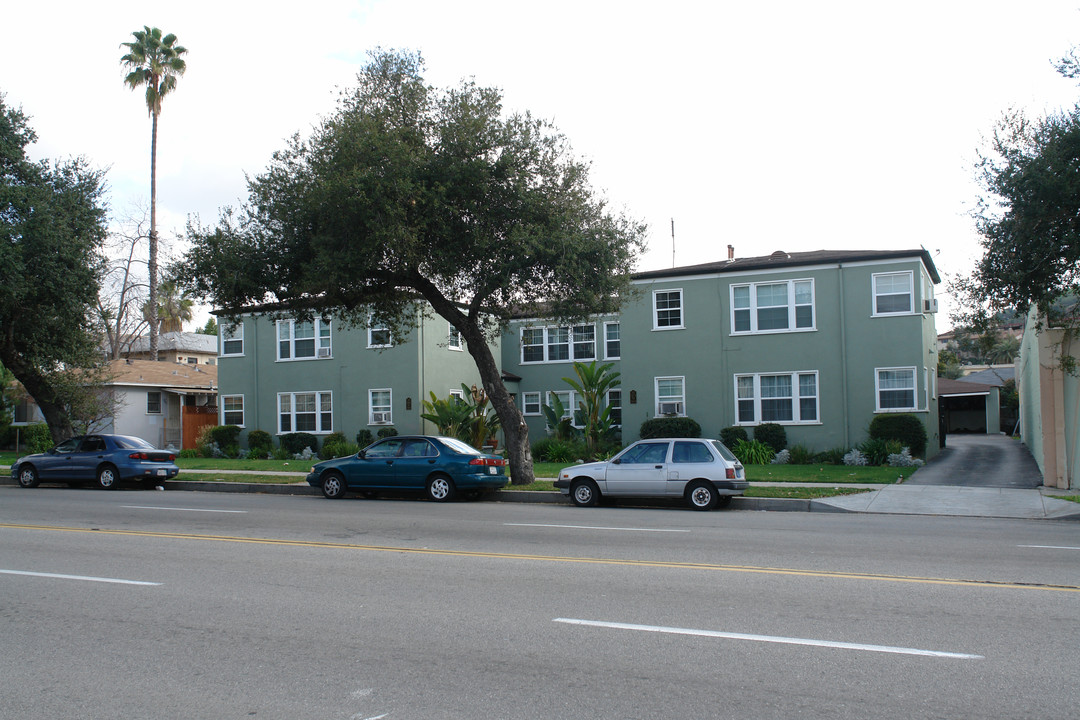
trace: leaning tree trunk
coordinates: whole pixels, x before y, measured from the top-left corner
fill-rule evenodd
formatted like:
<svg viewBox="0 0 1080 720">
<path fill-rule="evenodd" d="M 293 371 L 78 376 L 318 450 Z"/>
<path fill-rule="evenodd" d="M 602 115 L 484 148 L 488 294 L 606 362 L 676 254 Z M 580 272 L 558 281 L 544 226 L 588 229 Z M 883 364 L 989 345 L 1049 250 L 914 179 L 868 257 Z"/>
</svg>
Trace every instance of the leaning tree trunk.
<svg viewBox="0 0 1080 720">
<path fill-rule="evenodd" d="M 54 443 L 57 445 L 73 436 L 74 430 L 69 411 L 54 387 L 45 376 L 32 366 L 23 362 L 12 353 L 2 353 L 4 364 L 23 386 L 40 410 L 45 419 Z"/>
<path fill-rule="evenodd" d="M 149 251 L 148 267 L 149 281 L 149 291 L 147 319 L 149 323 L 149 349 L 151 360 L 158 361 L 158 309 L 157 305 L 158 283 L 157 273 L 158 267 L 158 244 L 156 220 L 156 145 L 158 122 L 158 117 L 156 111 L 152 115 L 151 181 Z"/>
</svg>

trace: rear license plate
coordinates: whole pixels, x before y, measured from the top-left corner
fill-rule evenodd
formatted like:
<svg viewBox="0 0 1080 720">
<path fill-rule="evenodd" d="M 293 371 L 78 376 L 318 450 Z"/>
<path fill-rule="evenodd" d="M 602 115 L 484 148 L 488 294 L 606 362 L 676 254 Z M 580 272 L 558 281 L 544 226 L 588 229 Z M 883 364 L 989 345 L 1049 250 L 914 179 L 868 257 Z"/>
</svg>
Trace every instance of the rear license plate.
<svg viewBox="0 0 1080 720">
<path fill-rule="evenodd" d="M 490 475 L 491 474 L 497 474 L 497 467 L 493 466 L 489 466 L 488 470 Z"/>
<path fill-rule="evenodd" d="M 167 473 L 166 469 L 158 469 L 156 472 L 157 476 L 165 476 Z"/>
</svg>

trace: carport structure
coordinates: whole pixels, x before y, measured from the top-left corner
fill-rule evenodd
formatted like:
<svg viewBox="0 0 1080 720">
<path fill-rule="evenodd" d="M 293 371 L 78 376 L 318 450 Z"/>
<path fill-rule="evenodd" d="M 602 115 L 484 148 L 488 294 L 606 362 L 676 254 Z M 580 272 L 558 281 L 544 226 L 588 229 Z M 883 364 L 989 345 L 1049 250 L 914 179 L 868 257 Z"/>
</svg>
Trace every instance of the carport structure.
<svg viewBox="0 0 1080 720">
<path fill-rule="evenodd" d="M 967 433 L 984 434 L 1000 432 L 1000 393 L 998 387 L 979 383 L 938 378 L 939 407 L 943 433 L 948 434 Z"/>
</svg>

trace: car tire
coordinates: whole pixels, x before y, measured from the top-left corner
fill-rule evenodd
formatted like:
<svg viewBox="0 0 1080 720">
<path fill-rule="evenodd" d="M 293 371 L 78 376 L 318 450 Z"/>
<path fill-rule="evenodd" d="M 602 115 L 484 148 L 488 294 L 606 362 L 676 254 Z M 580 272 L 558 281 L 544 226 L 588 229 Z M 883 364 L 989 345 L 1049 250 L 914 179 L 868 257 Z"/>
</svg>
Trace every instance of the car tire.
<svg viewBox="0 0 1080 720">
<path fill-rule="evenodd" d="M 595 482 L 591 480 L 586 479 L 584 480 L 575 480 L 570 487 L 570 497 L 574 504 L 579 507 L 591 507 L 597 505 L 600 498 L 600 492 Z"/>
<path fill-rule="evenodd" d="M 426 490 L 428 498 L 437 502 L 447 502 L 453 499 L 456 493 L 455 487 L 451 478 L 442 474 L 431 476 L 426 485 Z"/>
<path fill-rule="evenodd" d="M 347 489 L 347 485 L 345 479 L 341 474 L 335 472 L 331 472 L 325 474 L 322 478 L 321 487 L 324 497 L 331 499 L 340 499 L 345 496 Z"/>
<path fill-rule="evenodd" d="M 25 488 L 33 488 L 39 486 L 40 480 L 37 471 L 32 465 L 25 464 L 20 467 L 17 478 L 18 486 Z"/>
<path fill-rule="evenodd" d="M 713 509 L 717 503 L 717 493 L 715 487 L 710 483 L 701 481 L 697 481 L 690 484 L 686 492 L 686 499 L 688 504 L 693 510 L 706 511 Z"/>
<path fill-rule="evenodd" d="M 119 483 L 119 475 L 115 466 L 106 464 L 100 467 L 97 473 L 96 482 L 99 488 L 107 490 L 112 490 L 116 488 Z"/>
</svg>

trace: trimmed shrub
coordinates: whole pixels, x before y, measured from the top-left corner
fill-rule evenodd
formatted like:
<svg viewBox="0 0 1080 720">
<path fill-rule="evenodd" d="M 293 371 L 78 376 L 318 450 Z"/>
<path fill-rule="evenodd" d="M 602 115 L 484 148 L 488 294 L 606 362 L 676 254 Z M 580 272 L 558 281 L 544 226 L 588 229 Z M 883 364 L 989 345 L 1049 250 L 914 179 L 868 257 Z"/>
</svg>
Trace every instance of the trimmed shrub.
<svg viewBox="0 0 1080 720">
<path fill-rule="evenodd" d="M 20 434 L 20 444 L 30 454 L 45 452 L 55 446 L 47 424 L 43 423 L 36 423 L 25 426 Z"/>
<path fill-rule="evenodd" d="M 369 445 L 375 440 L 371 430 L 362 427 L 356 434 L 356 443 L 361 448 L 367 447 Z"/>
<path fill-rule="evenodd" d="M 720 439 L 722 443 L 730 449 L 740 440 L 749 441 L 749 436 L 745 428 L 740 426 L 730 426 L 721 429 L 720 434 Z"/>
<path fill-rule="evenodd" d="M 346 439 L 343 433 L 339 432 L 334 432 L 324 438 L 319 454 L 320 458 L 325 460 L 352 454 L 346 450 L 352 445 Z"/>
<path fill-rule="evenodd" d="M 812 464 L 818 464 L 839 465 L 844 464 L 844 457 L 846 451 L 842 448 L 836 448 L 815 454 L 812 459 Z"/>
<path fill-rule="evenodd" d="M 787 447 L 786 431 L 781 425 L 774 423 L 764 423 L 754 428 L 754 440 L 770 446 L 774 452 L 778 453 Z"/>
<path fill-rule="evenodd" d="M 919 418 L 910 414 L 895 414 L 889 413 L 875 416 L 869 426 L 869 436 L 874 439 L 891 440 L 898 440 L 902 447 L 908 447 L 913 456 L 923 456 L 926 450 L 927 434 L 925 426 Z"/>
<path fill-rule="evenodd" d="M 220 425 L 211 427 L 209 432 L 210 440 L 218 445 L 222 449 L 233 447 L 238 447 L 238 439 L 241 429 L 235 425 Z"/>
<path fill-rule="evenodd" d="M 397 436 L 399 434 L 395 427 L 383 427 L 378 430 L 377 434 L 380 439 Z"/>
<path fill-rule="evenodd" d="M 649 419 L 642 423 L 639 434 L 640 439 L 668 438 L 677 437 L 696 438 L 701 437 L 701 428 L 699 423 L 691 418 L 685 417 L 658 417 Z"/>
<path fill-rule="evenodd" d="M 281 447 L 286 450 L 289 456 L 294 456 L 302 453 L 305 448 L 310 448 L 312 452 L 316 452 L 319 447 L 318 437 L 309 433 L 289 433 L 281 436 L 279 440 Z"/>
<path fill-rule="evenodd" d="M 249 449 L 252 456 L 264 458 L 272 454 L 274 448 L 272 436 L 268 432 L 260 430 L 253 430 L 249 432 L 247 440 Z"/>
<path fill-rule="evenodd" d="M 803 445 L 798 444 L 789 448 L 791 464 L 805 465 L 812 464 L 815 460 L 815 455 L 810 449 Z"/>
</svg>

